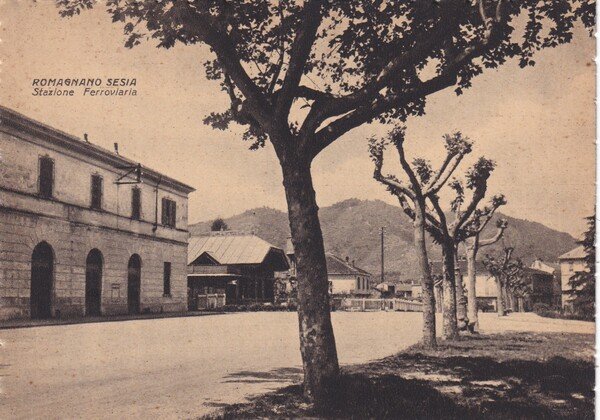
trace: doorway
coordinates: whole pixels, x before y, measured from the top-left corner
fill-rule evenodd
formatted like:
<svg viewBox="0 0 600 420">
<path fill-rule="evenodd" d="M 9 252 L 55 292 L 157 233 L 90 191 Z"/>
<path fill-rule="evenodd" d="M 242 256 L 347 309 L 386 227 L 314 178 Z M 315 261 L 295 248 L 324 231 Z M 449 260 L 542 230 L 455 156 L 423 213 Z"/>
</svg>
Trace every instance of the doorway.
<svg viewBox="0 0 600 420">
<path fill-rule="evenodd" d="M 127 294 L 128 306 L 128 314 L 140 314 L 140 301 L 141 279 L 141 259 L 138 254 L 134 254 L 129 258 L 128 269 L 128 290 Z"/>
<path fill-rule="evenodd" d="M 85 295 L 85 316 L 101 316 L 101 299 L 103 262 L 102 253 L 97 249 L 92 249 L 89 253 L 86 260 L 86 272 Z"/>
<path fill-rule="evenodd" d="M 52 318 L 52 303 L 54 268 L 54 254 L 51 246 L 46 242 L 41 242 L 33 249 L 31 264 L 30 310 L 32 319 Z"/>
</svg>

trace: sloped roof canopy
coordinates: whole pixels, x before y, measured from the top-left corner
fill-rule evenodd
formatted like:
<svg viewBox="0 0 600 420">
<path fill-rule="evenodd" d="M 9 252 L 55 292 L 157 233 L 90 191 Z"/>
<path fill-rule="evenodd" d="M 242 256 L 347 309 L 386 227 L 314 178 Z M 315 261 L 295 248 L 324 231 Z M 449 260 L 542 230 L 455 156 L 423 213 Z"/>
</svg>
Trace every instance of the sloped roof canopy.
<svg viewBox="0 0 600 420">
<path fill-rule="evenodd" d="M 581 245 L 574 249 L 558 257 L 559 260 L 572 259 L 585 259 L 586 255 L 584 246 Z"/>
<path fill-rule="evenodd" d="M 264 263 L 268 264 L 276 271 L 283 271 L 289 269 L 289 265 L 284 251 L 267 242 L 255 235 L 246 233 L 237 233 L 228 231 L 226 232 L 215 232 L 210 234 L 199 236 L 195 236 L 190 238 L 188 250 L 188 265 L 213 265 L 217 264 L 224 265 L 259 265 Z"/>
<path fill-rule="evenodd" d="M 371 274 L 366 271 L 354 266 L 340 258 L 327 252 L 326 257 L 327 268 L 328 274 L 359 275 L 371 276 L 369 275 Z"/>
</svg>

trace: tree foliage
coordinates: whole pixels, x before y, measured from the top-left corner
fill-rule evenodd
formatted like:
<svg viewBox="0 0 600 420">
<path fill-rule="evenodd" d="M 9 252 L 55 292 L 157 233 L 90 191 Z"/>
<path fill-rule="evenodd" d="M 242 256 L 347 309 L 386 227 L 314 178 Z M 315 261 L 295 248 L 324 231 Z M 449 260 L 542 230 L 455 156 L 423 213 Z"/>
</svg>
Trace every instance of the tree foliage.
<svg viewBox="0 0 600 420">
<path fill-rule="evenodd" d="M 492 276 L 502 285 L 502 287 L 520 297 L 524 297 L 529 295 L 531 291 L 530 283 L 527 279 L 525 274 L 524 265 L 520 258 L 513 258 L 514 247 L 505 247 L 503 251 L 498 257 L 490 254 L 486 254 L 483 263 Z"/>
<path fill-rule="evenodd" d="M 224 231 L 229 230 L 229 228 L 227 224 L 223 219 L 219 217 L 214 220 L 211 225 L 211 231 Z"/>
<path fill-rule="evenodd" d="M 472 79 L 487 70 L 495 68 L 515 57 L 521 67 L 535 65 L 534 52 L 570 42 L 577 21 L 592 32 L 595 18 L 595 0 L 556 0 L 545 2 L 534 0 L 308 0 L 303 2 L 295 0 L 106 0 L 107 9 L 113 21 L 123 24 L 127 48 L 148 40 L 154 40 L 158 47 L 169 48 L 179 43 L 189 45 L 206 43 L 215 54 L 204 63 L 206 77 L 219 82 L 230 98 L 231 108 L 207 115 L 205 122 L 218 129 L 225 129 L 234 121 L 248 127 L 244 136 L 256 148 L 285 131 L 305 152 L 308 157 L 313 157 L 333 141 L 354 127 L 375 120 L 386 122 L 404 120 L 410 115 L 423 115 L 426 97 L 432 93 L 453 86 L 458 95 L 471 86 Z M 94 6 L 97 0 L 56 0 L 61 15 L 70 17 Z M 301 117 L 288 117 L 293 104 L 305 109 Z"/>
<path fill-rule="evenodd" d="M 569 279 L 569 285 L 571 288 L 571 302 L 574 310 L 578 313 L 593 317 L 595 313 L 595 271 L 596 254 L 595 246 L 596 230 L 595 215 L 587 218 L 589 228 L 586 232 L 583 240 L 578 243 L 584 247 L 585 255 L 585 262 L 586 270 L 577 272 Z"/>
</svg>

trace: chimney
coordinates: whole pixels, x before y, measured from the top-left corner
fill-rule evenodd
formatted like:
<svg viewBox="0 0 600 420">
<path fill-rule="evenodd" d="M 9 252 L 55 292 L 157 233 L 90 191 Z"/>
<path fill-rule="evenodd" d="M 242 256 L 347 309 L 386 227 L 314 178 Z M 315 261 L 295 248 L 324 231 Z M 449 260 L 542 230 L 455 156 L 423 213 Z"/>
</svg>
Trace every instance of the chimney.
<svg viewBox="0 0 600 420">
<path fill-rule="evenodd" d="M 88 134 L 86 133 L 84 133 L 84 141 L 87 143 L 89 143 Z"/>
<path fill-rule="evenodd" d="M 117 142 L 114 142 L 114 150 L 117 155 L 119 155 L 119 147 Z"/>
<path fill-rule="evenodd" d="M 352 262 L 352 266 L 355 267 L 355 261 L 353 258 Z"/>
<path fill-rule="evenodd" d="M 347 257 L 346 255 L 345 259 L 346 263 L 349 263 L 350 260 L 348 255 Z"/>
</svg>

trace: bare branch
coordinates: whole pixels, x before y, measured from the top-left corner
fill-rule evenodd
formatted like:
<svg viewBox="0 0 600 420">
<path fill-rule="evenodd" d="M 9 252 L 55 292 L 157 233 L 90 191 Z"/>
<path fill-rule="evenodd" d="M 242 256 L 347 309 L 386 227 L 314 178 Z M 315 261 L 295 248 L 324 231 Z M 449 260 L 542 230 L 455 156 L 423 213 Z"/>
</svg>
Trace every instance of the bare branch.
<svg viewBox="0 0 600 420">
<path fill-rule="evenodd" d="M 448 226 L 446 217 L 444 212 L 440 205 L 438 196 L 434 194 L 427 197 L 432 205 L 439 219 L 439 229 L 441 236 L 447 239 L 452 239 L 452 238 L 448 230 Z"/>
<path fill-rule="evenodd" d="M 217 29 L 213 23 L 204 15 L 193 13 L 186 6 L 187 1 L 182 0 L 181 2 L 185 11 L 185 19 L 181 19 L 181 25 L 185 27 L 190 33 L 194 33 L 203 41 L 211 47 L 217 56 L 219 63 L 247 100 L 250 105 L 248 108 L 252 116 L 264 127 L 270 127 L 272 119 L 272 113 L 265 96 L 251 78 L 241 64 L 239 57 L 231 38 L 225 31 Z"/>
<path fill-rule="evenodd" d="M 479 246 L 482 247 L 491 245 L 499 241 L 502 237 L 505 230 L 508 226 L 508 224 L 506 220 L 502 220 L 498 227 L 497 233 L 492 237 L 487 239 L 481 240 L 479 240 Z"/>
<path fill-rule="evenodd" d="M 284 79 L 280 93 L 277 98 L 275 109 L 275 113 L 276 119 L 280 120 L 287 115 L 293 101 L 296 89 L 299 85 L 307 61 L 317 34 L 317 32 L 322 20 L 322 15 L 321 10 L 323 3 L 321 0 L 308 0 L 305 4 L 303 11 L 304 18 L 290 50 L 290 56 L 288 68 Z"/>
<path fill-rule="evenodd" d="M 450 161 L 452 162 L 448 168 L 445 174 L 441 171 L 445 168 L 440 169 L 440 171 L 436 177 L 438 181 L 432 182 L 431 186 L 427 189 L 424 195 L 436 194 L 446 183 L 450 177 L 462 161 L 464 154 L 460 154 L 455 156 L 451 157 Z"/>
</svg>

